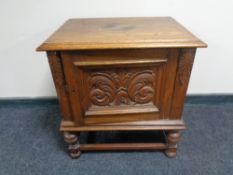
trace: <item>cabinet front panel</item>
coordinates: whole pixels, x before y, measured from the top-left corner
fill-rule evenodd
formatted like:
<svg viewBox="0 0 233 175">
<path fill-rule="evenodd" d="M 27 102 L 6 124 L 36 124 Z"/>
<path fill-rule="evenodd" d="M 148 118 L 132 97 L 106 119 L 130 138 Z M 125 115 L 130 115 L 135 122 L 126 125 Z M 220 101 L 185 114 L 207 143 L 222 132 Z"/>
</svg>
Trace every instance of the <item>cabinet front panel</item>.
<svg viewBox="0 0 233 175">
<path fill-rule="evenodd" d="M 79 118 L 80 124 L 86 125 L 97 124 L 153 120 L 163 119 L 167 118 L 166 114 L 169 113 L 173 86 L 174 84 L 175 73 L 177 58 L 177 50 L 159 49 L 141 49 L 137 50 L 122 50 L 100 51 L 84 51 L 64 52 L 62 53 L 64 68 L 71 99 L 74 118 Z"/>
</svg>

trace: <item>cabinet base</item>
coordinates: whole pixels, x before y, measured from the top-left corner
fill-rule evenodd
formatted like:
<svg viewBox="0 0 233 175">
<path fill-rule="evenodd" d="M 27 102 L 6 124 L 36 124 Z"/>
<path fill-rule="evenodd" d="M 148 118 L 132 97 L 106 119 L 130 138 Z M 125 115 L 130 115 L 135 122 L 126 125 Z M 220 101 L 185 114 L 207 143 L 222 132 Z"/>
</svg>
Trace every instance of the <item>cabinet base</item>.
<svg viewBox="0 0 233 175">
<path fill-rule="evenodd" d="M 166 142 L 156 143 L 90 143 L 80 144 L 79 141 L 79 131 L 78 133 L 64 132 L 64 137 L 65 141 L 69 144 L 68 148 L 70 157 L 73 158 L 77 158 L 81 155 L 81 151 L 113 151 L 134 150 L 163 150 L 167 156 L 171 158 L 176 156 L 177 152 L 177 144 L 179 141 L 181 137 L 180 132 L 181 134 L 180 130 L 172 130 L 164 132 L 164 134 Z"/>
<path fill-rule="evenodd" d="M 60 127 L 60 131 L 78 132 L 87 131 L 151 131 L 149 130 L 154 131 L 178 130 L 184 130 L 186 129 L 185 124 L 183 120 L 158 120 L 140 121 L 132 122 L 112 123 L 107 123 L 95 125 L 76 126 L 74 122 L 70 121 L 64 121 L 64 119 L 61 123 Z"/>
</svg>

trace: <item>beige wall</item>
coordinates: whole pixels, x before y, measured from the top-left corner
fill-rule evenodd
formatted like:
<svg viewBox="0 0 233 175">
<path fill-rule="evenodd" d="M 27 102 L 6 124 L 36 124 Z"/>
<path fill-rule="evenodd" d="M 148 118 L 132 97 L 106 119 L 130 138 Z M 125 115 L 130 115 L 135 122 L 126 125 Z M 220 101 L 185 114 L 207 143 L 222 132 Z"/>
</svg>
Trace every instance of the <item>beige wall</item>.
<svg viewBox="0 0 233 175">
<path fill-rule="evenodd" d="M 209 49 L 199 49 L 197 53 L 188 93 L 193 94 L 226 93 L 233 93 L 233 9 L 233 2 L 229 0 L 222 1 L 204 0 L 189 1 L 185 0 L 165 0 L 161 1 L 151 0 L 39 0 L 0 0 L 0 93 L 0 97 L 26 97 L 55 96 L 55 92 L 46 58 L 44 53 L 35 52 L 35 48 L 68 18 L 99 17 L 114 17 L 145 16 L 172 16 L 185 26 L 209 45 Z"/>
</svg>

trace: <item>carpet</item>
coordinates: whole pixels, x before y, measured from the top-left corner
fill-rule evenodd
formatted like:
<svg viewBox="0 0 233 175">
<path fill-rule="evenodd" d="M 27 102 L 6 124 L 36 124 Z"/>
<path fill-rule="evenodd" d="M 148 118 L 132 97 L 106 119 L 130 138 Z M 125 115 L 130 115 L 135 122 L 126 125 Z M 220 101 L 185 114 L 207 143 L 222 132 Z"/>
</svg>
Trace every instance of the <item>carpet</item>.
<svg viewBox="0 0 233 175">
<path fill-rule="evenodd" d="M 59 109 L 57 103 L 0 103 L 0 175 L 43 175 L 47 174 L 52 175 L 99 175 L 150 175 L 154 174 L 159 175 L 205 175 L 209 174 L 214 175 L 225 175 L 233 174 L 233 103 L 225 103 L 224 102 L 207 104 L 203 103 L 186 103 L 185 106 L 183 116 L 187 126 L 187 130 L 183 134 L 179 146 L 178 154 L 176 158 L 167 158 L 162 152 L 156 151 L 136 151 L 106 152 L 89 152 L 83 153 L 79 159 L 73 160 L 66 153 L 66 145 L 63 140 L 62 136 L 58 130 L 59 126 L 60 116 Z"/>
</svg>

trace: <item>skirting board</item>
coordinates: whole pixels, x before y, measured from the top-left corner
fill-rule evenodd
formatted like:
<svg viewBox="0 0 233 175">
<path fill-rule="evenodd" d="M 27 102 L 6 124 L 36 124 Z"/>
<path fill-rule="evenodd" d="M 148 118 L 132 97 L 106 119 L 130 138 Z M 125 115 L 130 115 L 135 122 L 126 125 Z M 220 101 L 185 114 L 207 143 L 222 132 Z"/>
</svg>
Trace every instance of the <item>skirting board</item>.
<svg viewBox="0 0 233 175">
<path fill-rule="evenodd" d="M 0 96 L 0 107 L 4 105 L 18 105 L 16 104 L 25 105 L 58 105 L 58 99 L 55 97 L 46 97 L 28 98 L 1 98 Z M 230 95 L 189 95 L 186 97 L 186 101 L 185 104 L 210 104 L 229 103 L 233 103 L 233 94 L 228 94 Z"/>
</svg>

